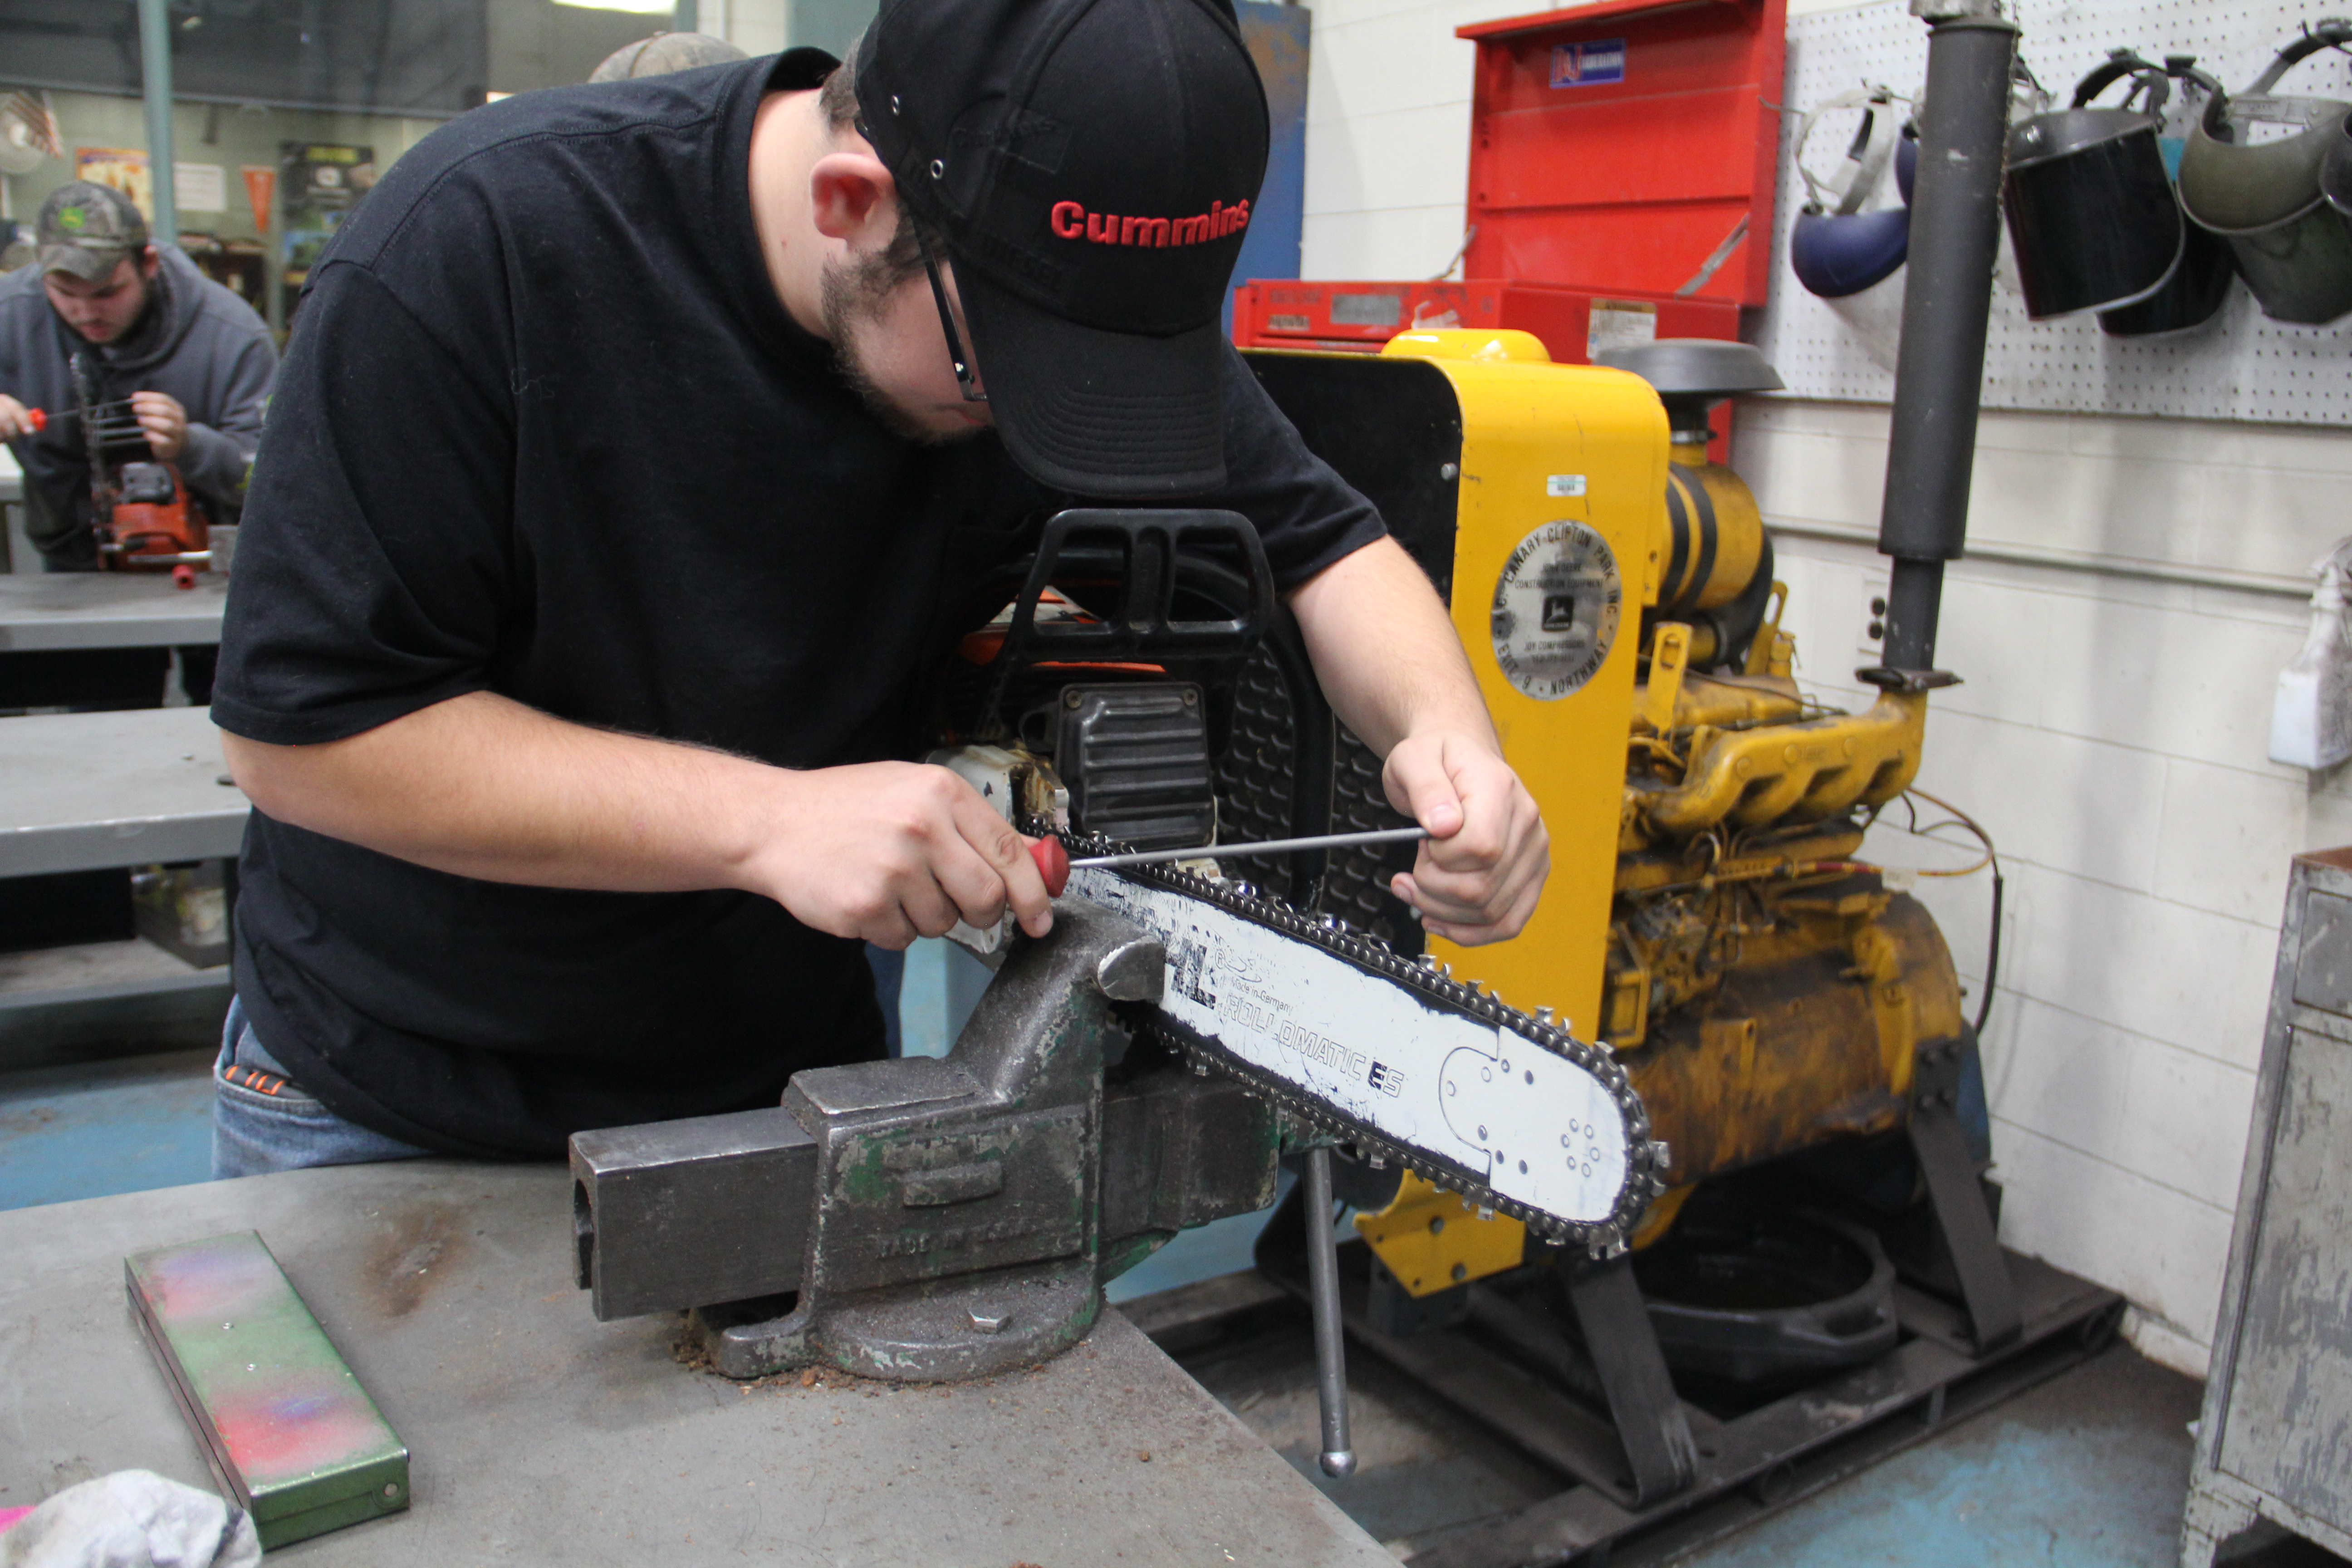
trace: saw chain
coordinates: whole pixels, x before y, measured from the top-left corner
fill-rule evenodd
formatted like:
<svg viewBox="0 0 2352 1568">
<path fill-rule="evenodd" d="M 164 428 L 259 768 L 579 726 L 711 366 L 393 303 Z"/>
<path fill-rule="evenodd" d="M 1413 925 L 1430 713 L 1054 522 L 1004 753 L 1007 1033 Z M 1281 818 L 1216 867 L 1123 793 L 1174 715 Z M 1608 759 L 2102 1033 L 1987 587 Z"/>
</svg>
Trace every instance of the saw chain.
<svg viewBox="0 0 2352 1568">
<path fill-rule="evenodd" d="M 1432 959 L 1414 960 L 1333 917 L 1310 917 L 1243 883 L 1212 879 L 1168 864 L 1076 870 L 1068 889 L 1152 930 L 1169 949 L 1167 994 L 1146 1015 L 1146 1027 L 1201 1070 L 1217 1070 L 1378 1164 L 1392 1161 L 1476 1207 L 1520 1219 L 1541 1239 L 1614 1255 L 1664 1184 L 1670 1150 L 1649 1138 L 1648 1115 L 1613 1054 L 1452 976 Z M 1126 845 L 1065 835 L 1072 858 L 1123 853 Z"/>
</svg>

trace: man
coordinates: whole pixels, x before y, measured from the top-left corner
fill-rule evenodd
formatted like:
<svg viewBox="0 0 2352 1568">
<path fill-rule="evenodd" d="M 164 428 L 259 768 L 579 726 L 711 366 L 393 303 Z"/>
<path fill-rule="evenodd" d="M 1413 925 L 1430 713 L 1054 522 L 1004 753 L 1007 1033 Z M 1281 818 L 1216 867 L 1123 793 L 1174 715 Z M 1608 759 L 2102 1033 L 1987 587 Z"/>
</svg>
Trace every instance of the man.
<svg viewBox="0 0 2352 1568">
<path fill-rule="evenodd" d="M 236 521 L 278 358 L 266 325 L 234 292 L 205 278 L 179 248 L 151 244 L 144 218 L 129 198 L 108 186 L 77 180 L 52 191 L 37 212 L 36 261 L 0 279 L 0 438 L 9 442 L 24 474 L 28 532 L 50 571 L 89 571 L 98 566 L 88 451 L 78 418 L 69 360 L 78 350 L 89 355 L 100 400 L 124 399 L 155 460 L 175 465 L 188 489 L 216 521 Z M 127 706 L 160 701 L 166 649 L 107 650 L 113 681 L 128 683 Z M 184 650 L 195 700 L 208 695 L 211 649 Z M 32 409 L 47 414 L 47 429 L 36 430 Z"/>
<path fill-rule="evenodd" d="M 1531 912 L 1548 865 L 1541 823 L 1506 764 L 1442 605 L 1367 505 L 1307 453 L 1218 332 L 1218 309 L 1266 154 L 1265 101 L 1229 9 L 1211 0 L 892 0 L 845 68 L 817 52 L 509 100 L 456 121 L 398 163 L 314 270 L 247 511 L 215 710 L 232 770 L 257 805 L 242 864 L 237 988 L 215 1124 L 220 1173 L 421 1152 L 555 1157 L 573 1129 L 772 1103 L 792 1071 L 877 1054 L 882 1033 L 858 939 L 894 946 L 1012 910 L 1034 936 L 1053 913 L 1021 837 L 947 770 L 922 765 L 917 693 L 960 627 L 942 623 L 953 595 L 1074 498 L 1232 506 L 1253 519 L 1339 712 L 1386 757 L 1391 795 L 1437 836 L 1398 887 L 1438 932 L 1473 942 L 1511 935 Z"/>
<path fill-rule="evenodd" d="M 616 50 L 601 62 L 586 80 L 595 83 L 643 78 L 746 59 L 746 53 L 727 40 L 703 33 L 660 31 Z"/>
</svg>

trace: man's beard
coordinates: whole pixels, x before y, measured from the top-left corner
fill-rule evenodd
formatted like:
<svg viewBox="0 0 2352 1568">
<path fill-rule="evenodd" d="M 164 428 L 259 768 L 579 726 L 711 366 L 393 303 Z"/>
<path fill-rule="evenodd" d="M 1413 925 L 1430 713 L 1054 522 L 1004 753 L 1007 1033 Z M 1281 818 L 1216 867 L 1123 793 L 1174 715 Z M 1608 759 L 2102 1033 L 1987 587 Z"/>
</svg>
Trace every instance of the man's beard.
<svg viewBox="0 0 2352 1568">
<path fill-rule="evenodd" d="M 138 356 L 154 346 L 162 332 L 167 312 L 167 292 L 169 288 L 164 269 L 159 267 L 153 277 L 144 279 L 143 298 L 139 310 L 121 332 L 108 340 L 89 340 L 111 359 Z"/>
<path fill-rule="evenodd" d="M 869 256 L 846 264 L 825 266 L 821 275 L 821 306 L 837 372 L 880 423 L 903 438 L 923 446 L 946 446 L 975 437 L 981 429 L 943 430 L 928 427 L 890 399 L 875 382 L 859 354 L 856 333 L 863 325 L 879 321 L 886 300 L 902 280 L 890 276 L 893 270 L 884 258 Z"/>
</svg>

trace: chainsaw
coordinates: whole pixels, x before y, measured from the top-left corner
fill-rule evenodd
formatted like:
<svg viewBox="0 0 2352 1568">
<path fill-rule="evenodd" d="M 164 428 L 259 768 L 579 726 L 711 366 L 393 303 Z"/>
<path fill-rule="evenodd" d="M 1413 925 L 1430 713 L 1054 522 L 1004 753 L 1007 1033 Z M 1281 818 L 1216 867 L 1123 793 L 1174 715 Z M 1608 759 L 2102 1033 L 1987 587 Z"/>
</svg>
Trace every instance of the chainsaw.
<svg viewBox="0 0 2352 1568">
<path fill-rule="evenodd" d="M 947 746 L 936 752 L 1011 822 L 1070 857 L 1050 934 L 1030 940 L 1012 922 L 952 933 L 996 972 L 950 1055 L 803 1070 L 777 1108 L 576 1134 L 572 1142 L 578 1280 L 602 1319 L 686 1308 L 710 1365 L 739 1378 L 817 1363 L 895 1381 L 969 1378 L 1045 1359 L 1081 1339 L 1100 1310 L 1102 1286 L 1183 1229 L 1271 1205 L 1286 1152 L 1328 1210 L 1334 1145 L 1370 1167 L 1400 1166 L 1486 1210 L 1523 1219 L 1538 1244 L 1613 1255 L 1663 1183 L 1667 1153 L 1611 1053 L 1393 943 L 1314 911 L 1311 847 L 1288 858 L 1288 900 L 1223 875 L 1253 848 L 1214 845 L 1217 805 L 1205 795 L 1217 731 L 1231 723 L 1229 668 L 1255 650 L 1274 621 L 1271 577 L 1253 528 L 1230 512 L 1095 512 L 1057 514 L 992 636 L 964 639 L 965 667 L 945 682 Z M 1298 788 L 1292 826 L 1312 830 L 1328 811 L 1328 778 Z M 1332 1315 L 1330 1363 L 1337 1367 L 1336 1283 L 1317 1292 Z M 1301 652 L 1299 702 L 1318 701 Z"/>
<path fill-rule="evenodd" d="M 1651 1143 L 1647 1118 L 1611 1051 L 1577 1040 L 1543 1007 L 1532 1016 L 1335 917 L 1307 913 L 1221 875 L 1223 863 L 1299 847 L 1316 850 L 1426 837 L 1417 828 L 1309 837 L 1249 847 L 1200 844 L 1218 821 L 1209 762 L 1242 660 L 1294 629 L 1276 611 L 1261 542 L 1246 521 L 1230 512 L 1075 510 L 1050 520 L 1016 593 L 979 647 L 988 662 L 968 687 L 989 692 L 990 706 L 949 710 L 941 721 L 967 743 L 932 752 L 1027 833 L 1050 892 L 1085 898 L 1127 918 L 1162 942 L 1170 969 L 1162 1004 L 1139 1024 L 1198 1065 L 1227 1075 L 1381 1167 L 1392 1162 L 1481 1208 L 1523 1220 L 1542 1238 L 1612 1253 L 1657 1190 L 1668 1152 Z M 1301 651 L 1282 665 L 1296 710 L 1327 728 L 1333 722 Z M 987 933 L 960 925 L 950 936 L 986 960 L 1014 931 L 1009 914 Z M 1299 782 L 1302 826 L 1328 812 L 1329 780 Z M 976 589 L 980 602 L 1003 595 L 1010 581 Z"/>
<path fill-rule="evenodd" d="M 1141 1024 L 1201 1066 L 1223 1073 L 1343 1143 L 1374 1169 L 1392 1162 L 1482 1208 L 1522 1219 L 1539 1237 L 1612 1254 L 1662 1184 L 1668 1151 L 1648 1140 L 1648 1118 L 1610 1051 L 1577 1040 L 1548 1016 L 1523 1013 L 1427 958 L 1409 959 L 1332 917 L 1307 917 L 1250 887 L 1173 866 L 1076 868 L 1068 890 L 1149 931 L 1166 950 L 1163 997 Z M 1110 858 L 1123 847 L 1097 842 L 1081 847 Z"/>
<path fill-rule="evenodd" d="M 193 571 L 209 567 L 208 524 L 202 502 L 191 493 L 176 465 L 157 460 L 127 400 L 102 397 L 100 370 L 88 351 L 76 351 L 69 360 L 81 436 L 89 468 L 92 524 L 100 566 L 105 570 L 170 570 L 181 587 L 194 586 Z"/>
</svg>

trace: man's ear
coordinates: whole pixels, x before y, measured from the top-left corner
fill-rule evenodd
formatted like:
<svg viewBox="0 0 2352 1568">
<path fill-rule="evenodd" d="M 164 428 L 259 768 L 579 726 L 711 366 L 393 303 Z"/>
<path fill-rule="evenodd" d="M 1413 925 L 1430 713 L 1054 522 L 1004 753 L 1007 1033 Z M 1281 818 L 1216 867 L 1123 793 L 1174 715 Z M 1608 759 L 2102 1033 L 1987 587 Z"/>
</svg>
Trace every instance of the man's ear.
<svg viewBox="0 0 2352 1568">
<path fill-rule="evenodd" d="M 143 247 L 138 265 L 142 277 L 150 280 L 156 275 L 161 264 L 161 256 L 158 247 L 152 242 Z"/>
<path fill-rule="evenodd" d="M 811 168 L 811 208 L 814 226 L 824 237 L 846 242 L 852 249 L 870 248 L 887 242 L 897 225 L 895 181 L 886 164 L 864 152 L 838 151 L 821 156 Z"/>
</svg>

